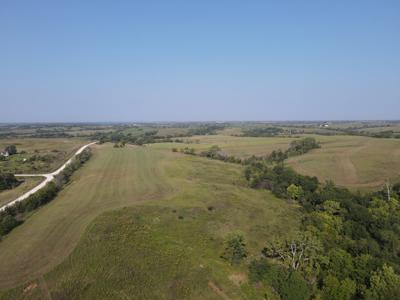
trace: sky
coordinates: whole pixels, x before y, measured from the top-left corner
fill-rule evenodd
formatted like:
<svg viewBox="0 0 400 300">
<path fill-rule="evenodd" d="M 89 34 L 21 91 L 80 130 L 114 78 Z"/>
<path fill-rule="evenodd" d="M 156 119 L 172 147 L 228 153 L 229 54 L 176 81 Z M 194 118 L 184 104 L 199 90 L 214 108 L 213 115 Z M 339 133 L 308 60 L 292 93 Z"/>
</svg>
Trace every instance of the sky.
<svg viewBox="0 0 400 300">
<path fill-rule="evenodd" d="M 323 120 L 337 120 L 400 119 L 400 1 L 379 0 L 325 1 L 239 1 L 235 0 L 167 1 L 89 1 L 2 0 L 0 4 L 0 122 L 133 122 L 142 121 Z"/>
</svg>

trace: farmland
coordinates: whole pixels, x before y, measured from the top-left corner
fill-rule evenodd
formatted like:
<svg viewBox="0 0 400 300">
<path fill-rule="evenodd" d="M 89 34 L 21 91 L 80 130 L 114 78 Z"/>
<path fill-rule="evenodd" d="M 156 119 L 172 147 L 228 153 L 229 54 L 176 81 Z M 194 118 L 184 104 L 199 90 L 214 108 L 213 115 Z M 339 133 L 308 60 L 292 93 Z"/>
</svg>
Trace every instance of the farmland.
<svg viewBox="0 0 400 300">
<path fill-rule="evenodd" d="M 226 162 L 199 156 L 203 152 L 218 144 L 221 154 L 244 158 L 269 155 L 274 150 L 287 150 L 292 142 L 310 136 L 322 146 L 290 157 L 283 162 L 300 174 L 318 177 L 323 188 L 325 180 L 332 180 L 335 184 L 365 193 L 379 190 L 388 181 L 395 183 L 399 180 L 400 156 L 400 140 L 393 138 L 374 138 L 363 136 L 304 134 L 257 137 L 243 136 L 240 126 L 196 124 L 170 126 L 155 124 L 141 125 L 118 125 L 111 127 L 72 127 L 78 131 L 104 133 L 105 142 L 92 146 L 93 156 L 71 178 L 52 201 L 37 209 L 24 215 L 23 222 L 0 240 L 0 299 L 80 298 L 84 299 L 127 298 L 135 294 L 140 298 L 175 299 L 259 299 L 264 295 L 272 299 L 279 299 L 280 294 L 271 281 L 255 287 L 249 268 L 260 257 L 261 251 L 269 242 L 298 234 L 307 215 L 301 204 L 286 187 L 280 190 L 266 190 L 272 185 L 262 178 L 280 179 L 280 177 L 261 177 L 261 183 L 253 185 L 246 177 L 249 165 Z M 86 140 L 74 138 L 48 138 L 21 137 L 0 139 L 1 148 L 14 143 L 19 152 L 1 162 L 0 171 L 37 173 L 56 170 Z M 244 238 L 246 256 L 240 264 L 232 264 L 223 258 L 227 240 L 235 234 Z M 19 186 L 0 192 L 0 204 L 10 201 L 37 184 L 40 178 L 26 178 Z M 134 137 L 150 137 L 150 143 L 140 146 L 123 139 Z M 26 163 L 21 159 L 33 157 L 49 156 L 49 161 L 36 159 Z M 194 149 L 194 155 L 187 155 L 178 150 L 186 147 Z M 257 169 L 256 163 L 250 173 L 254 178 L 264 169 Z M 199 135 L 189 133 L 200 131 L 212 133 Z M 265 174 L 274 167 L 269 162 Z M 253 128 L 264 128 L 262 124 L 255 124 Z M 169 141 L 152 139 L 153 135 Z M 306 180 L 303 186 L 311 189 Z M 321 214 L 319 206 L 315 214 Z M 113 130 L 110 136 L 106 130 Z"/>
<path fill-rule="evenodd" d="M 74 175 L 72 181 L 52 202 L 38 210 L 0 243 L 0 286 L 4 289 L 19 286 L 3 294 L 3 298 L 14 298 L 23 295 L 40 298 L 44 289 L 57 298 L 74 298 L 78 296 L 90 299 L 104 293 L 108 295 L 136 293 L 145 297 L 159 297 L 167 286 L 173 286 L 171 293 L 195 298 L 199 296 L 210 299 L 218 298 L 219 288 L 234 299 L 243 297 L 248 291 L 238 286 L 232 278 L 242 278 L 242 268 L 233 268 L 219 258 L 225 237 L 235 231 L 243 232 L 251 255 L 257 255 L 265 241 L 270 238 L 287 234 L 297 229 L 300 215 L 297 205 L 276 198 L 268 192 L 249 189 L 243 179 L 241 166 L 172 153 L 167 146 L 152 145 L 144 147 L 129 146 L 116 149 L 108 144 L 95 147 L 92 159 Z M 133 270 L 144 270 L 129 285 L 123 284 L 130 278 L 125 276 Z M 150 279 L 160 284 L 151 289 L 143 284 Z M 39 288 L 25 289 L 35 285 Z"/>
<path fill-rule="evenodd" d="M 316 176 L 322 181 L 333 180 L 336 184 L 356 190 L 371 190 L 381 188 L 387 179 L 396 183 L 400 178 L 400 141 L 397 139 L 376 139 L 364 137 L 334 136 L 335 137 L 318 137 L 322 147 L 302 156 L 292 158 L 287 163 L 302 174 Z"/>
<path fill-rule="evenodd" d="M 302 135 L 311 136 L 321 143 L 321 148 L 313 150 L 305 155 L 290 158 L 286 163 L 300 173 L 311 176 L 316 176 L 323 182 L 327 180 L 333 180 L 336 184 L 356 190 L 372 190 L 381 188 L 385 181 L 389 180 L 394 182 L 400 179 L 400 139 L 380 139 L 357 136 L 344 136 Z M 218 145 L 225 153 L 243 158 L 253 155 L 260 156 L 269 154 L 274 150 L 280 149 L 285 150 L 289 147 L 290 142 L 297 138 L 291 137 L 239 137 L 220 135 L 213 135 L 209 136 L 196 136 L 189 139 L 194 142 L 183 146 L 192 147 L 198 151 L 202 151 L 213 145 Z M 173 143 L 168 147 L 177 147 Z"/>
</svg>

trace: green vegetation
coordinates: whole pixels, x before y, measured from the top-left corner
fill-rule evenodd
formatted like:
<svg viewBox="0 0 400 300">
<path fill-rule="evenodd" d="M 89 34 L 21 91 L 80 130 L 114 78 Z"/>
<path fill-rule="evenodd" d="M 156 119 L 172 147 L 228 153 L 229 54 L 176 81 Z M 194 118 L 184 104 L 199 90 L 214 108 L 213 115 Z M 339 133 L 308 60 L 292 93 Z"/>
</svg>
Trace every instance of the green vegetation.
<svg viewBox="0 0 400 300">
<path fill-rule="evenodd" d="M 358 299 L 387 299 L 386 297 L 370 298 L 371 294 L 378 293 L 391 296 L 391 300 L 400 298 L 400 289 L 393 288 L 394 284 L 382 284 L 382 291 L 376 292 L 375 282 L 379 280 L 369 274 L 374 273 L 382 277 L 382 272 L 389 273 L 393 281 L 399 281 L 400 277 L 386 268 L 384 264 L 389 264 L 400 271 L 400 264 L 398 260 L 398 250 L 400 229 L 400 195 L 397 191 L 397 187 L 366 195 L 354 194 L 347 190 L 335 187 L 333 183 L 319 184 L 318 179 L 298 174 L 291 169 L 280 165 L 271 167 L 261 162 L 256 162 L 247 166 L 245 174 L 251 186 L 261 188 L 267 188 L 279 197 L 297 200 L 307 212 L 303 219 L 302 233 L 288 240 L 280 239 L 264 248 L 262 252 L 265 257 L 277 260 L 286 265 L 288 270 L 299 271 L 313 289 L 316 295 L 320 294 L 317 289 L 322 289 L 321 293 L 325 299 L 350 299 L 354 296 Z M 340 286 L 344 288 L 339 291 L 335 290 Z M 282 298 L 287 297 L 280 293 Z M 323 248 L 318 246 L 320 242 Z"/>
<path fill-rule="evenodd" d="M 289 156 L 301 155 L 306 153 L 312 150 L 313 149 L 317 149 L 321 147 L 317 141 L 312 137 L 308 137 L 301 139 L 292 141 L 289 148 L 286 152 Z"/>
<path fill-rule="evenodd" d="M 226 244 L 224 252 L 221 256 L 223 259 L 227 260 L 230 264 L 235 265 L 237 265 L 241 263 L 241 261 L 247 257 L 246 245 L 244 242 L 244 238 L 242 235 L 238 234 L 232 234 L 232 235 L 228 237 L 225 243 Z"/>
<path fill-rule="evenodd" d="M 0 191 L 13 188 L 19 184 L 19 182 L 14 175 L 15 174 L 9 173 L 4 173 L 0 172 Z"/>
<path fill-rule="evenodd" d="M 43 180 L 42 177 L 26 177 L 24 178 L 18 177 L 19 182 L 18 186 L 15 187 L 11 189 L 1 191 L 0 194 L 0 205 L 2 206 L 13 200 L 14 200 L 40 183 L 41 180 Z"/>
<path fill-rule="evenodd" d="M 310 299 L 311 295 L 310 289 L 307 283 L 297 271 L 289 271 L 281 266 L 280 265 L 272 264 L 264 258 L 252 261 L 249 267 L 249 272 L 250 282 L 254 284 L 262 283 L 273 287 L 277 295 L 275 297 L 279 299 L 280 298 L 285 300 Z"/>
<path fill-rule="evenodd" d="M 41 295 L 41 286 L 45 283 L 53 298 L 67 297 L 98 298 L 102 295 L 127 294 L 142 295 L 149 298 L 170 298 L 174 295 L 196 298 L 217 299 L 221 291 L 233 299 L 238 299 L 259 293 L 246 283 L 247 258 L 243 259 L 241 265 L 232 265 L 220 257 L 231 234 L 240 230 L 245 240 L 248 256 L 253 255 L 263 246 L 262 242 L 277 234 L 284 236 L 299 226 L 299 211 L 297 206 L 276 198 L 268 192 L 249 189 L 243 179 L 241 166 L 171 152 L 169 147 L 157 144 L 152 147 L 130 147 L 115 149 L 110 145 L 97 146 L 92 157 L 82 169 L 73 174 L 73 184 L 67 185 L 58 195 L 55 200 L 38 210 L 0 243 L 0 283 L 3 288 L 26 283 L 3 294 L 4 299 L 28 295 L 23 289 L 38 285 L 29 295 Z M 92 223 L 96 216 L 111 208 L 123 208 L 100 216 Z M 89 230 L 81 237 L 90 222 Z M 37 279 L 45 273 L 43 281 Z"/>
<path fill-rule="evenodd" d="M 5 172 L 17 174 L 39 174 L 52 172 L 62 165 L 62 164 L 74 154 L 76 150 L 87 142 L 86 140 L 50 138 L 45 139 L 25 138 L 9 138 L 7 139 L 0 139 L 0 150 L 10 145 L 15 145 L 18 149 L 18 153 L 8 157 L 4 160 L 0 160 L 0 172 Z"/>
<path fill-rule="evenodd" d="M 68 183 L 73 172 L 83 165 L 90 157 L 91 153 L 89 147 L 76 156 L 73 160 L 61 173 L 57 175 L 54 181 L 47 183 L 47 185 L 35 193 L 29 196 L 26 200 L 18 202 L 13 205 L 8 207 L 3 211 L 0 212 L 0 238 L 7 234 L 15 227 L 23 223 L 24 220 L 28 217 L 30 212 L 46 204 L 55 198 L 58 193 L 65 184 Z"/>
<path fill-rule="evenodd" d="M 396 139 L 376 139 L 363 137 L 349 136 L 322 136 L 318 137 L 321 147 L 303 155 L 290 157 L 286 163 L 291 166 L 298 172 L 305 175 L 318 177 L 321 182 L 329 180 L 334 181 L 337 185 L 349 188 L 353 190 L 371 191 L 381 189 L 387 180 L 393 182 L 400 181 L 400 176 L 397 170 L 400 168 L 400 141 Z"/>
<path fill-rule="evenodd" d="M 18 149 L 17 153 L 0 162 L 1 174 L 55 169 L 84 141 L 68 138 L 73 135 L 84 135 L 100 139 L 103 144 L 94 146 L 92 159 L 86 150 L 48 186 L 25 201 L 0 214 L 0 299 L 93 299 L 116 298 L 173 299 L 400 299 L 400 263 L 399 259 L 400 231 L 400 183 L 396 184 L 398 177 L 399 140 L 343 135 L 346 130 L 383 133 L 386 124 L 311 123 L 236 123 L 117 124 L 111 125 L 57 125 L 7 128 L 19 139 L 0 139 L 0 150 L 14 144 Z M 0 192 L 0 203 L 11 193 L 17 195 L 35 183 L 34 179 L 27 179 L 18 186 Z M 355 189 L 362 188 L 363 194 L 338 187 L 335 183 Z M 68 137 L 63 139 L 49 138 L 58 134 Z M 45 139 L 31 138 L 39 134 L 49 137 Z"/>
<path fill-rule="evenodd" d="M 275 127 L 267 127 L 263 128 L 253 128 L 245 129 L 243 132 L 242 136 L 255 137 L 271 137 L 286 134 L 285 130 L 281 129 L 283 128 Z"/>
</svg>

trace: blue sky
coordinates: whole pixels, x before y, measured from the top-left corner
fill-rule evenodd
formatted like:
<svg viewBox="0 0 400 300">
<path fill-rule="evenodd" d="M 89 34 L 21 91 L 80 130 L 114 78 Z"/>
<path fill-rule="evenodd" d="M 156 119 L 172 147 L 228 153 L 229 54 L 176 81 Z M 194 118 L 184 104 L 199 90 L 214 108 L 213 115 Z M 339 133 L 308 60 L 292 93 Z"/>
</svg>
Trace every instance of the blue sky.
<svg viewBox="0 0 400 300">
<path fill-rule="evenodd" d="M 35 1 L 3 0 L 0 7 L 0 122 L 107 121 L 178 121 L 201 120 L 305 120 L 342 119 L 400 119 L 400 1 L 218 1 Z"/>
</svg>

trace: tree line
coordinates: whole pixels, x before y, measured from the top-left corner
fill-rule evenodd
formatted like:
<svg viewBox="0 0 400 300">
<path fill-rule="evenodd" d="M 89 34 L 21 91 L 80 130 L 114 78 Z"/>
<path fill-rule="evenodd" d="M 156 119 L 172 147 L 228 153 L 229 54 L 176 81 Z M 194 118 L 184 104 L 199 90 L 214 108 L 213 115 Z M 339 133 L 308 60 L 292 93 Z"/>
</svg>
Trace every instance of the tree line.
<svg viewBox="0 0 400 300">
<path fill-rule="evenodd" d="M 269 155 L 263 156 L 252 156 L 248 158 L 241 158 L 231 155 L 224 153 L 222 149 L 217 145 L 212 145 L 209 149 L 202 151 L 198 153 L 195 148 L 186 146 L 186 147 L 178 149 L 177 147 L 172 148 L 172 152 L 180 152 L 186 154 L 192 155 L 196 155 L 226 162 L 235 163 L 246 165 L 252 164 L 256 162 L 275 163 L 281 163 L 285 160 L 292 156 L 304 154 L 310 151 L 321 147 L 314 137 L 307 137 L 301 139 L 292 141 L 289 147 L 286 151 L 278 150 L 273 150 Z"/>
</svg>

